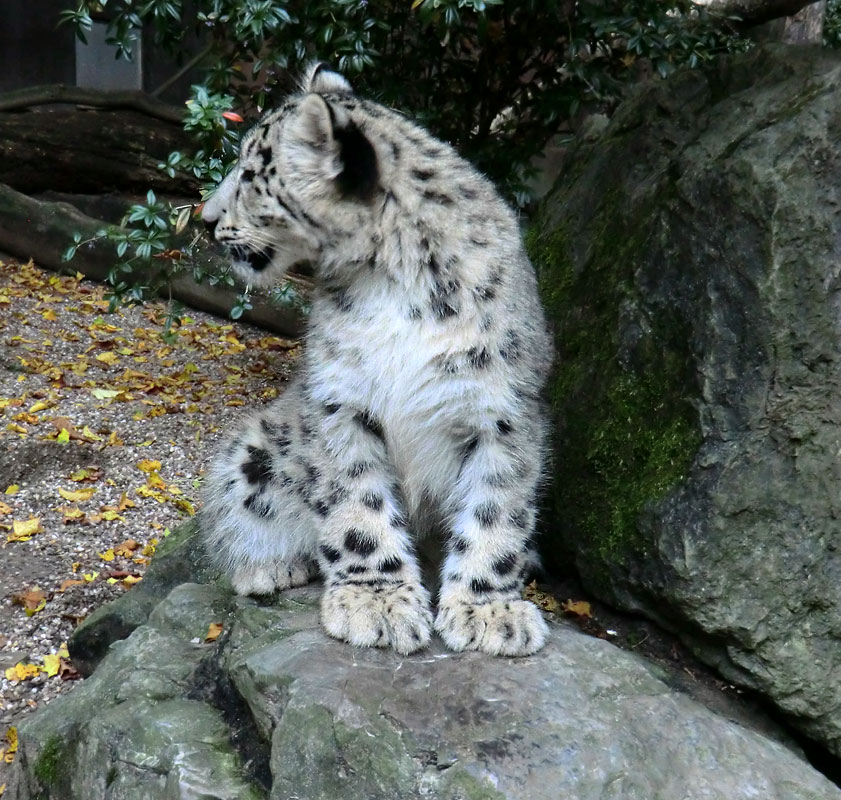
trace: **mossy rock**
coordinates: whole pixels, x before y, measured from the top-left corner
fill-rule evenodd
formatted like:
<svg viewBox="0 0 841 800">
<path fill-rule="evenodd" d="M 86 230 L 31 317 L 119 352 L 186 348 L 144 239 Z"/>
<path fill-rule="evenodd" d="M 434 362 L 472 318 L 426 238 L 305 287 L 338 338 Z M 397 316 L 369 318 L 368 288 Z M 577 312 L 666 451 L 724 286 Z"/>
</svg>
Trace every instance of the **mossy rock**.
<svg viewBox="0 0 841 800">
<path fill-rule="evenodd" d="M 556 569 L 574 565 L 590 589 L 620 607 L 645 613 L 673 629 L 727 678 L 765 694 L 805 732 L 841 756 L 841 599 L 837 590 L 841 573 L 841 320 L 838 305 L 841 226 L 839 208 L 841 119 L 836 101 L 841 85 L 840 56 L 813 48 L 763 47 L 643 87 L 620 108 L 600 138 L 573 148 L 529 235 L 528 244 L 555 333 L 559 360 L 549 386 L 555 423 L 554 481 L 545 517 L 547 562 Z"/>
</svg>

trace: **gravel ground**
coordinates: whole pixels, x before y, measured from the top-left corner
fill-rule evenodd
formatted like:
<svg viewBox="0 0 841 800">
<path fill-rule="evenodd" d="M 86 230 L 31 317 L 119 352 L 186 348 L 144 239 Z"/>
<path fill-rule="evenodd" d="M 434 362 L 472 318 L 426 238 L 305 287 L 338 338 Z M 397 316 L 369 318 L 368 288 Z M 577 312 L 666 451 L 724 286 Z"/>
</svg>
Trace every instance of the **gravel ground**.
<svg viewBox="0 0 841 800">
<path fill-rule="evenodd" d="M 64 277 L 10 260 L 0 264 L 0 610 L 0 789 L 2 793 L 4 762 L 12 757 L 6 735 L 26 714 L 72 688 L 77 677 L 62 648 L 74 626 L 99 605 L 123 593 L 140 577 L 157 541 L 194 511 L 203 469 L 218 440 L 248 408 L 275 398 L 283 387 L 296 354 L 296 342 L 191 310 L 171 336 L 165 330 L 166 307 L 160 303 L 108 314 L 102 286 L 74 277 Z"/>
</svg>

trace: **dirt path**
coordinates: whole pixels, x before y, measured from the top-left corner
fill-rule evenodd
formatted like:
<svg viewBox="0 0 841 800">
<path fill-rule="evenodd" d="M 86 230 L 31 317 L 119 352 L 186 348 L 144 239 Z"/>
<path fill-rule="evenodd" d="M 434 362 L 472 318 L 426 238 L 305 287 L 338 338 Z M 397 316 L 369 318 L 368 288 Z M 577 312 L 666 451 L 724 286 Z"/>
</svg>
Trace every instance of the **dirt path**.
<svg viewBox="0 0 841 800">
<path fill-rule="evenodd" d="M 276 397 L 288 376 L 297 343 L 189 310 L 182 326 L 169 335 L 165 329 L 166 308 L 162 303 L 108 314 L 102 286 L 10 261 L 0 264 L 0 789 L 3 785 L 4 762 L 12 757 L 8 734 L 26 714 L 73 686 L 75 674 L 61 647 L 76 624 L 100 604 L 128 590 L 142 574 L 157 541 L 194 511 L 203 467 L 219 439 L 246 410 Z"/>
</svg>

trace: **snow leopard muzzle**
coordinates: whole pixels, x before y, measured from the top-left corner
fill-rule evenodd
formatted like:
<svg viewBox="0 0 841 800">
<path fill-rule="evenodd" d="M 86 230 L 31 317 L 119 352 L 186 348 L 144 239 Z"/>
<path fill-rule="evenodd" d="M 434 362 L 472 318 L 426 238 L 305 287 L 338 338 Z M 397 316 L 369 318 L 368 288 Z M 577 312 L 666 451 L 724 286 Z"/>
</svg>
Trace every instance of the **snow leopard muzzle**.
<svg viewBox="0 0 841 800">
<path fill-rule="evenodd" d="M 274 255 L 274 251 L 271 247 L 264 250 L 257 251 L 241 246 L 233 246 L 231 250 L 235 258 L 239 261 L 245 262 L 254 270 L 258 272 L 264 270 L 271 262 Z"/>
</svg>

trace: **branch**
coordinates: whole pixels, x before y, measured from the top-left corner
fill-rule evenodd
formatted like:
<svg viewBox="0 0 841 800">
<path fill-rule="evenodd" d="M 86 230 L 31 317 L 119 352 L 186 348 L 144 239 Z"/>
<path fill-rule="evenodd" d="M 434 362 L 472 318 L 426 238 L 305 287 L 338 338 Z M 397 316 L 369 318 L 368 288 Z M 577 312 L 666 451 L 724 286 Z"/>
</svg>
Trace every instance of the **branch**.
<svg viewBox="0 0 841 800">
<path fill-rule="evenodd" d="M 184 64 L 178 71 L 151 92 L 152 97 L 157 98 L 167 89 L 175 83 L 208 55 L 213 50 L 214 44 L 213 42 Z"/>
<path fill-rule="evenodd" d="M 183 123 L 185 113 L 181 107 L 171 105 L 140 91 L 107 91 L 56 84 L 31 87 L 0 94 L 0 111 L 13 111 L 40 105 L 60 103 L 77 104 L 110 109 L 131 109 L 161 120 L 178 124 Z"/>
<path fill-rule="evenodd" d="M 82 247 L 69 264 L 62 262 L 61 257 L 78 231 L 84 239 L 93 238 L 97 230 L 106 226 L 103 222 L 83 214 L 70 204 L 39 201 L 18 192 L 0 182 L 0 250 L 25 261 L 31 258 L 42 268 L 78 271 L 89 277 L 103 282 L 116 259 L 110 242 L 100 247 Z M 196 283 L 188 274 L 176 276 L 166 294 L 190 306 L 226 317 L 235 302 L 236 292 L 227 288 Z M 276 307 L 257 297 L 252 297 L 253 308 L 242 315 L 243 321 L 289 336 L 301 335 L 302 317 L 295 309 Z M 207 247 L 199 255 L 202 261 L 220 263 L 221 258 Z M 299 279 L 298 284 L 303 289 L 307 282 Z"/>
<path fill-rule="evenodd" d="M 743 29 L 751 28 L 775 19 L 792 16 L 815 0 L 708 0 L 702 3 L 713 14 L 724 16 L 735 16 L 739 18 L 736 27 Z"/>
</svg>

